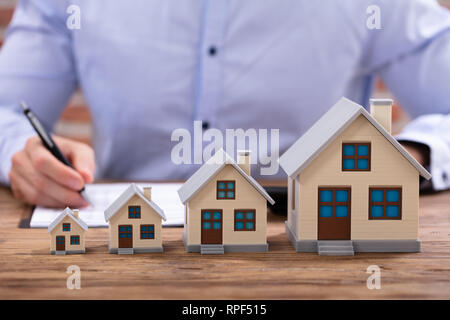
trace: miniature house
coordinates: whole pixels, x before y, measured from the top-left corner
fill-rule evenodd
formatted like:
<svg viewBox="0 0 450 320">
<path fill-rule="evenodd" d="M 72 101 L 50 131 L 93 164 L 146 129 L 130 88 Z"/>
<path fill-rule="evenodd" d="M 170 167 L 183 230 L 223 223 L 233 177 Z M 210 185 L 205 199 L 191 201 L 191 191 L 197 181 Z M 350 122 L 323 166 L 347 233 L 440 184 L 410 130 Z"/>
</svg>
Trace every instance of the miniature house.
<svg viewBox="0 0 450 320">
<path fill-rule="evenodd" d="M 273 200 L 261 186 L 250 175 L 250 154 L 247 150 L 239 152 L 239 166 L 226 152 L 221 149 L 187 180 L 179 190 L 180 199 L 185 206 L 185 223 L 183 237 L 184 244 L 188 252 L 200 252 L 204 254 L 218 254 L 226 252 L 263 252 L 268 250 L 266 234 L 267 218 L 267 201 L 273 204 Z"/>
<path fill-rule="evenodd" d="M 162 220 L 166 220 L 163 210 L 154 203 L 151 198 L 151 188 L 144 188 L 142 192 L 135 184 L 132 184 L 104 211 L 105 219 L 109 224 L 109 249 L 110 253 L 128 254 L 139 253 L 163 252 L 162 237 L 161 238 Z"/>
<path fill-rule="evenodd" d="M 70 208 L 66 208 L 63 212 L 56 217 L 51 223 L 48 228 L 51 237 L 50 254 L 62 255 L 66 254 L 85 253 L 85 234 L 88 230 L 88 225 L 80 219 L 78 210 L 71 210 Z"/>
<path fill-rule="evenodd" d="M 297 252 L 318 252 L 325 255 L 351 255 L 355 252 L 417 252 L 421 250 L 421 243 L 418 237 L 419 182 L 420 176 L 429 180 L 431 176 L 391 135 L 391 115 L 392 99 L 371 99 L 371 115 L 361 106 L 343 97 L 280 157 L 279 163 L 288 176 L 288 219 L 286 223 L 286 231 Z"/>
</svg>

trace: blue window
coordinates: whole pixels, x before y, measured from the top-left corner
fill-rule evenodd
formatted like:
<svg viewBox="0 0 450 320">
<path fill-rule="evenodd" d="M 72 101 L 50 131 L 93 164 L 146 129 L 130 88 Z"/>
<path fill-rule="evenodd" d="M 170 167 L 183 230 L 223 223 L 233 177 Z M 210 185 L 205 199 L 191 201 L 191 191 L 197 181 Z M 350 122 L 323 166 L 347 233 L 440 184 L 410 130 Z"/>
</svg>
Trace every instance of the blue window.
<svg viewBox="0 0 450 320">
<path fill-rule="evenodd" d="M 217 181 L 217 199 L 221 200 L 224 199 L 235 199 L 235 181 Z"/>
<path fill-rule="evenodd" d="M 343 143 L 342 152 L 342 171 L 370 171 L 371 149 L 371 143 Z"/>
<path fill-rule="evenodd" d="M 207 230 L 211 229 L 211 223 L 209 222 L 203 222 L 202 228 L 206 230 Z"/>
<path fill-rule="evenodd" d="M 353 158 L 351 159 L 343 159 L 344 169 L 347 170 L 354 170 L 355 168 L 355 162 Z"/>
<path fill-rule="evenodd" d="M 72 236 L 71 235 L 70 241 L 71 245 L 79 245 L 80 243 L 80 236 L 76 235 Z"/>
<path fill-rule="evenodd" d="M 139 206 L 129 206 L 128 209 L 128 217 L 131 219 L 140 219 L 141 217 L 141 207 Z"/>
<path fill-rule="evenodd" d="M 320 217 L 332 217 L 333 215 L 333 206 L 329 205 L 321 205 L 320 208 Z"/>
<path fill-rule="evenodd" d="M 336 202 L 347 202 L 348 200 L 348 190 L 337 190 L 335 191 L 336 197 Z"/>
<path fill-rule="evenodd" d="M 355 154 L 355 146 L 350 144 L 344 144 L 343 146 L 343 150 L 344 156 L 354 156 Z"/>
<path fill-rule="evenodd" d="M 383 206 L 375 205 L 371 205 L 370 212 L 371 210 L 371 217 L 374 218 L 382 218 L 383 216 Z"/>
<path fill-rule="evenodd" d="M 70 232 L 71 228 L 71 224 L 69 223 L 63 223 L 62 226 L 63 231 L 66 232 Z"/>
<path fill-rule="evenodd" d="M 349 217 L 350 211 L 350 188 L 344 187 L 338 187 L 336 188 L 319 188 L 319 217 L 322 218 L 342 218 Z"/>
<path fill-rule="evenodd" d="M 235 231 L 255 231 L 256 217 L 256 213 L 255 209 L 238 209 L 234 211 L 234 215 Z"/>
<path fill-rule="evenodd" d="M 213 212 L 213 219 L 216 220 L 220 220 L 221 218 L 221 213 L 220 211 L 217 211 Z"/>
<path fill-rule="evenodd" d="M 132 226 L 130 225 L 120 225 L 119 228 L 119 238 L 123 238 L 121 239 L 128 238 L 132 238 Z"/>
<path fill-rule="evenodd" d="M 235 211 L 235 218 L 239 220 L 243 220 L 244 218 L 244 212 L 237 211 L 236 213 Z"/>
<path fill-rule="evenodd" d="M 333 200 L 333 190 L 321 190 L 320 193 L 320 201 L 323 202 L 332 202 Z"/>
<path fill-rule="evenodd" d="M 155 239 L 155 229 L 154 225 L 141 225 L 140 228 L 140 235 L 141 239 Z"/>
<path fill-rule="evenodd" d="M 369 145 L 367 144 L 359 144 L 357 147 L 357 152 L 358 156 L 369 156 Z"/>
<path fill-rule="evenodd" d="M 387 202 L 398 202 L 399 200 L 399 191 L 397 190 L 387 190 L 386 192 L 386 196 Z"/>
<path fill-rule="evenodd" d="M 201 224 L 201 228 L 204 230 L 221 230 L 222 228 L 222 210 L 218 209 L 204 209 L 206 210 L 202 210 L 201 217 L 202 217 Z"/>
<path fill-rule="evenodd" d="M 65 244 L 65 237 L 63 236 L 57 236 L 56 239 L 56 244 L 63 245 Z"/>
<path fill-rule="evenodd" d="M 210 220 L 211 218 L 211 212 L 207 211 L 204 211 L 202 215 L 203 215 L 203 219 L 206 220 Z"/>
<path fill-rule="evenodd" d="M 369 219 L 376 220 L 376 219 L 387 220 L 401 220 L 401 188 L 369 188 Z"/>
<path fill-rule="evenodd" d="M 335 207 L 336 213 L 335 211 L 336 217 L 348 217 L 348 206 L 346 205 L 338 205 Z"/>
</svg>

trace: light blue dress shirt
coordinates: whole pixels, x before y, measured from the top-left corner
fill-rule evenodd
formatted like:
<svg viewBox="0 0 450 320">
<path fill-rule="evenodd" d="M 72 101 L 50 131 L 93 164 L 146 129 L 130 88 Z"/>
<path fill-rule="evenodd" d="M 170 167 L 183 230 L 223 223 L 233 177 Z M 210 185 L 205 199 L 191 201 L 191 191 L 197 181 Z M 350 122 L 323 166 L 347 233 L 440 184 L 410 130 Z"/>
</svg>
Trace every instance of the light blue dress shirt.
<svg viewBox="0 0 450 320">
<path fill-rule="evenodd" d="M 171 162 L 171 132 L 178 128 L 192 129 L 194 120 L 201 120 L 218 129 L 235 128 L 280 128 L 280 154 L 284 151 L 341 97 L 345 96 L 366 106 L 370 97 L 374 76 L 380 76 L 399 101 L 415 119 L 401 134 L 401 138 L 425 143 L 431 147 L 431 168 L 435 189 L 450 187 L 450 29 L 450 13 L 433 1 L 427 0 L 203 0 L 182 1 L 178 0 L 22 0 L 17 7 L 0 58 L 0 181 L 7 184 L 11 156 L 23 147 L 27 138 L 34 133 L 17 106 L 20 99 L 27 101 L 49 129 L 53 127 L 68 99 L 77 87 L 81 87 L 92 112 L 98 177 L 135 180 L 158 179 L 186 179 L 196 170 L 196 165 L 176 165 Z M 70 30 L 66 27 L 67 9 L 71 3 L 81 8 L 81 30 Z M 380 7 L 381 29 L 369 29 L 367 7 L 374 4 Z"/>
</svg>

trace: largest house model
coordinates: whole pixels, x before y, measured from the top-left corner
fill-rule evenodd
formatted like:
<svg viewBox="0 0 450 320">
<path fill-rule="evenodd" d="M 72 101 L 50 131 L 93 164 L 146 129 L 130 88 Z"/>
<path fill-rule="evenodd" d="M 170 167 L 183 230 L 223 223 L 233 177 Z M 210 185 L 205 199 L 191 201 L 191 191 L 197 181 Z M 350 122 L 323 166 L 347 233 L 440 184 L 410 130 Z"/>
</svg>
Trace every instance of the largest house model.
<svg viewBox="0 0 450 320">
<path fill-rule="evenodd" d="M 421 244 L 418 238 L 419 180 L 420 176 L 430 180 L 431 176 L 391 135 L 391 114 L 392 100 L 386 99 L 371 100 L 371 115 L 361 106 L 343 97 L 280 157 L 280 164 L 288 175 L 288 220 L 286 224 L 286 233 L 297 251 L 312 252 L 328 255 L 353 255 L 354 251 L 359 252 L 417 252 L 421 250 Z"/>
<path fill-rule="evenodd" d="M 226 152 L 221 149 L 196 172 L 191 176 L 179 190 L 180 199 L 185 206 L 185 222 L 183 240 L 188 252 L 200 252 L 204 254 L 218 254 L 227 252 L 268 251 L 268 246 L 266 237 L 267 215 L 267 201 L 273 204 L 273 200 L 262 187 L 250 176 L 250 155 L 248 151 L 239 152 L 238 165 Z"/>
</svg>

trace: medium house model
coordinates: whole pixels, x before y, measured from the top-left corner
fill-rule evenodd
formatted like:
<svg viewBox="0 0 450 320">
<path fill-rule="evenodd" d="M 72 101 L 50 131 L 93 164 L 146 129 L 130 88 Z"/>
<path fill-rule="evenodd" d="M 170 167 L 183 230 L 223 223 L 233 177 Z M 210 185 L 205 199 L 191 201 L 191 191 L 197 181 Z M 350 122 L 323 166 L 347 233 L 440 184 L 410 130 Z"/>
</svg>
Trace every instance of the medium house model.
<svg viewBox="0 0 450 320">
<path fill-rule="evenodd" d="M 200 252 L 204 254 L 220 254 L 226 252 L 263 252 L 268 250 L 266 234 L 267 216 L 267 201 L 273 204 L 273 200 L 262 187 L 250 175 L 250 160 L 248 151 L 243 151 L 239 153 L 238 165 L 226 152 L 221 149 L 201 167 L 198 171 L 193 174 L 179 190 L 180 199 L 185 206 L 185 222 L 183 240 L 188 252 Z"/>
<path fill-rule="evenodd" d="M 162 220 L 166 220 L 163 210 L 154 203 L 151 198 L 151 188 L 144 188 L 142 192 L 135 184 L 131 184 L 105 211 L 105 219 L 109 224 L 109 249 L 110 253 L 128 254 L 139 253 L 163 252 L 161 232 L 162 226 Z"/>
<path fill-rule="evenodd" d="M 351 255 L 355 252 L 417 252 L 422 249 L 418 234 L 419 182 L 420 176 L 430 180 L 431 176 L 391 135 L 391 115 L 392 99 L 371 99 L 371 115 L 361 106 L 343 97 L 299 139 L 283 154 L 279 161 L 281 166 L 288 175 L 288 220 L 286 224 L 286 231 L 296 250 L 304 252 L 318 252 L 325 255 Z"/>
<path fill-rule="evenodd" d="M 62 213 L 58 215 L 48 227 L 48 231 L 51 237 L 50 254 L 62 255 L 66 254 L 85 253 L 85 234 L 88 230 L 88 225 L 80 219 L 78 210 L 71 210 L 70 208 L 66 208 Z"/>
</svg>

